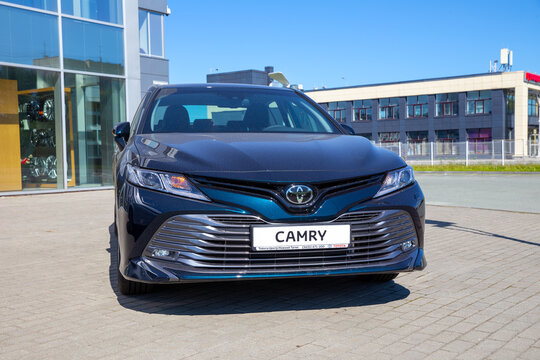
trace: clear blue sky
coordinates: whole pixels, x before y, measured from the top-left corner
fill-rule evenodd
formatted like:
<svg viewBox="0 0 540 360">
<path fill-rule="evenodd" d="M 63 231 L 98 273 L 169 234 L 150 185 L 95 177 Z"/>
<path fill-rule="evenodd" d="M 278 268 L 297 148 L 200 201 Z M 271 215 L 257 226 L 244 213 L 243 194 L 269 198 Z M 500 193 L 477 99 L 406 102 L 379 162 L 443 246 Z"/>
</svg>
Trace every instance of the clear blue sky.
<svg viewBox="0 0 540 360">
<path fill-rule="evenodd" d="M 286 75 L 290 82 L 303 84 L 305 89 L 398 81 L 488 72 L 489 60 L 499 59 L 500 48 L 507 47 L 514 51 L 514 70 L 526 70 L 540 74 L 540 0 L 482 1 L 475 0 L 425 1 L 364 1 L 272 0 L 268 1 L 248 0 L 167 0 L 172 13 L 165 21 L 166 56 L 170 59 L 170 83 L 206 82 L 206 74 L 217 69 L 222 72 L 250 69 L 263 70 L 265 65 L 271 65 Z"/>
</svg>

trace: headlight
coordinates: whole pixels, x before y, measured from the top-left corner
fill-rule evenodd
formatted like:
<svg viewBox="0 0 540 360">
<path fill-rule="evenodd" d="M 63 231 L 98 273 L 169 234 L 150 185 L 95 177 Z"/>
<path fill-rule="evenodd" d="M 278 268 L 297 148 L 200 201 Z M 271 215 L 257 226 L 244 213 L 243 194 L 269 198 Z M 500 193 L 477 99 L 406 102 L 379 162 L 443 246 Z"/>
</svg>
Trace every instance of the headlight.
<svg viewBox="0 0 540 360">
<path fill-rule="evenodd" d="M 406 167 L 398 170 L 396 170 L 388 173 L 385 178 L 381 187 L 377 193 L 374 197 L 379 197 L 404 187 L 414 182 L 414 176 L 413 169 L 409 166 Z"/>
<path fill-rule="evenodd" d="M 190 182 L 185 176 L 178 174 L 174 174 L 138 168 L 128 164 L 127 167 L 127 177 L 128 181 L 138 186 L 164 192 L 170 193 L 175 195 L 207 201 L 211 201 L 207 197 L 194 186 Z"/>
</svg>

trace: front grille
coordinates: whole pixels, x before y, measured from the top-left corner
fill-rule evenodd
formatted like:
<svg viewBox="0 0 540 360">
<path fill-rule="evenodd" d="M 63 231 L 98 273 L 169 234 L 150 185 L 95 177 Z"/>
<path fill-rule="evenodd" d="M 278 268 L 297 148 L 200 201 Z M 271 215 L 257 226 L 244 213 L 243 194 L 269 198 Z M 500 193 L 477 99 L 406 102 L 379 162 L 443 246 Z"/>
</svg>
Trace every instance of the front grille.
<svg viewBox="0 0 540 360">
<path fill-rule="evenodd" d="M 158 229 L 145 249 L 144 256 L 151 257 L 155 249 L 169 250 L 174 256 L 164 259 L 177 262 L 189 267 L 194 271 L 255 273 L 260 272 L 286 272 L 302 270 L 309 271 L 348 268 L 387 263 L 401 254 L 401 243 L 408 240 L 417 244 L 415 228 L 409 213 L 399 210 L 384 210 L 349 213 L 345 214 L 330 222 L 320 222 L 316 224 L 330 224 L 345 223 L 351 225 L 351 245 L 345 249 L 327 249 L 272 251 L 255 251 L 251 249 L 250 230 L 251 225 L 284 225 L 286 224 L 269 223 L 255 216 L 243 215 L 180 215 L 170 218 Z"/>
<path fill-rule="evenodd" d="M 380 186 L 383 178 L 383 174 L 377 174 L 364 177 L 337 180 L 322 182 L 310 182 L 305 184 L 310 186 L 314 192 L 314 197 L 309 203 L 301 205 L 292 204 L 286 200 L 285 193 L 287 187 L 292 183 L 283 183 L 239 180 L 202 177 L 192 177 L 191 179 L 197 186 L 210 188 L 227 191 L 232 191 L 249 195 L 268 198 L 275 200 L 287 211 L 295 213 L 308 213 L 312 212 L 324 201 L 328 198 L 342 193 L 361 189 L 372 186 Z"/>
</svg>

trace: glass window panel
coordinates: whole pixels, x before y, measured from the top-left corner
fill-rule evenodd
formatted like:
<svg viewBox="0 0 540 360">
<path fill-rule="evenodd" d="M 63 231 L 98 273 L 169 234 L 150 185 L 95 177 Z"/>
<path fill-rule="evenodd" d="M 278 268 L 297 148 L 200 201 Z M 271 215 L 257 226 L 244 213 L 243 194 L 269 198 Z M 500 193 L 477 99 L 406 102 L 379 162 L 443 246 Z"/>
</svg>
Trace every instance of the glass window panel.
<svg viewBox="0 0 540 360">
<path fill-rule="evenodd" d="M 480 91 L 479 97 L 481 98 L 479 99 L 491 99 L 491 90 L 483 90 L 485 91 Z"/>
<path fill-rule="evenodd" d="M 484 103 L 484 113 L 491 113 L 491 100 L 485 100 Z"/>
<path fill-rule="evenodd" d="M 372 120 L 372 110 L 371 108 L 367 108 L 366 112 L 367 110 L 366 120 Z"/>
<path fill-rule="evenodd" d="M 389 104 L 389 99 L 387 98 L 383 98 L 385 99 L 380 99 L 379 101 L 379 105 L 381 106 L 385 106 Z"/>
<path fill-rule="evenodd" d="M 58 21 L 56 16 L 0 5 L 0 52 L 0 61 L 48 67 L 59 67 L 59 52 Z"/>
<path fill-rule="evenodd" d="M 475 101 L 468 101 L 467 104 L 467 114 L 474 114 L 475 112 Z"/>
<path fill-rule="evenodd" d="M 414 116 L 417 117 L 421 117 L 422 113 L 421 112 L 421 106 L 415 106 L 414 111 Z"/>
<path fill-rule="evenodd" d="M 399 132 L 383 132 L 379 133 L 379 141 L 382 142 L 397 142 L 400 140 L 400 136 Z"/>
<path fill-rule="evenodd" d="M 460 94 L 456 93 L 450 93 L 452 94 L 448 94 L 448 101 L 458 101 L 458 95 Z"/>
<path fill-rule="evenodd" d="M 447 116 L 451 115 L 451 105 L 452 104 L 446 103 L 443 105 L 444 109 L 444 115 Z"/>
<path fill-rule="evenodd" d="M 441 102 L 446 100 L 447 96 L 447 94 L 436 94 L 436 102 Z"/>
<path fill-rule="evenodd" d="M 475 91 L 471 92 L 467 92 L 467 99 L 470 100 L 474 100 L 479 98 L 479 93 L 478 91 Z"/>
<path fill-rule="evenodd" d="M 72 117 L 66 125 L 72 124 L 74 136 L 73 140 L 74 148 L 69 150 L 74 154 L 75 182 L 69 186 L 82 187 L 92 187 L 106 185 L 112 185 L 112 156 L 114 152 L 114 143 L 111 132 L 112 126 L 119 122 L 126 121 L 124 80 L 112 78 L 77 74 L 65 74 L 65 87 L 69 90 L 72 99 L 70 112 Z"/>
<path fill-rule="evenodd" d="M 481 114 L 484 113 L 484 102 L 482 101 L 476 101 L 476 112 L 477 114 Z"/>
<path fill-rule="evenodd" d="M 149 41 L 148 34 L 148 12 L 143 10 L 139 10 L 139 39 L 140 53 L 143 54 L 149 54 L 148 41 Z"/>
<path fill-rule="evenodd" d="M 61 94 L 59 76 L 57 72 L 0 66 L 0 119 L 0 142 L 2 146 L 0 152 L 0 191 L 41 190 L 49 190 L 63 187 L 63 150 L 61 105 Z M 70 94 L 66 92 L 66 102 Z"/>
<path fill-rule="evenodd" d="M 467 129 L 467 135 L 468 139 L 472 139 L 480 137 L 479 136 L 479 129 Z"/>
<path fill-rule="evenodd" d="M 437 103 L 435 107 L 436 111 L 436 116 L 441 116 L 443 113 L 443 104 L 441 104 Z"/>
<path fill-rule="evenodd" d="M 458 113 L 458 102 L 453 102 L 452 105 L 452 114 L 450 115 L 457 115 Z"/>
<path fill-rule="evenodd" d="M 151 55 L 159 56 L 163 56 L 162 35 L 162 28 L 161 23 L 162 15 L 150 12 L 150 33 Z"/>
<path fill-rule="evenodd" d="M 417 97 L 415 96 L 408 96 L 407 99 L 407 104 L 416 104 L 417 102 Z"/>
<path fill-rule="evenodd" d="M 427 95 L 423 95 L 418 97 L 418 103 L 421 104 L 427 104 L 428 102 L 428 97 Z"/>
<path fill-rule="evenodd" d="M 390 100 L 390 104 L 393 105 L 399 105 L 399 98 L 391 98 Z"/>
<path fill-rule="evenodd" d="M 64 64 L 66 68 L 74 70 L 79 70 L 115 74 L 124 74 L 123 30 L 120 28 L 99 24 L 64 18 L 63 21 L 63 36 Z"/>
<path fill-rule="evenodd" d="M 335 110 L 337 107 L 337 103 L 335 102 L 330 102 L 328 105 L 330 110 Z"/>
<path fill-rule="evenodd" d="M 425 105 L 423 106 L 422 107 L 422 116 L 424 117 L 428 117 L 428 107 L 429 106 Z"/>
<path fill-rule="evenodd" d="M 62 0 L 62 12 L 69 15 L 118 24 L 122 24 L 122 0 L 94 0 L 90 1 L 86 0 Z"/>
<path fill-rule="evenodd" d="M 31 7 L 33 7 L 45 10 L 53 11 L 57 11 L 57 0 L 4 0 L 4 1 L 20 5 Z"/>
</svg>

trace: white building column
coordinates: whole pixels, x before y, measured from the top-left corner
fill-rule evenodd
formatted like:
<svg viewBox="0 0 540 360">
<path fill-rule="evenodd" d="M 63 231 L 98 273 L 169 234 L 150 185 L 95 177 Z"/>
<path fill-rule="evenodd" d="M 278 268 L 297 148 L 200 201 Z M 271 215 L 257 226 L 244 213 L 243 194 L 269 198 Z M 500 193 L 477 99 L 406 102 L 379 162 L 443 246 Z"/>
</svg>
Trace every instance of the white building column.
<svg viewBox="0 0 540 360">
<path fill-rule="evenodd" d="M 528 88 L 526 84 L 522 83 L 515 87 L 515 103 L 514 126 L 514 156 L 528 156 L 528 147 L 525 145 L 528 138 Z"/>
</svg>

